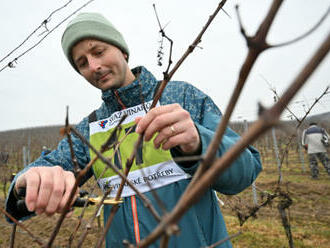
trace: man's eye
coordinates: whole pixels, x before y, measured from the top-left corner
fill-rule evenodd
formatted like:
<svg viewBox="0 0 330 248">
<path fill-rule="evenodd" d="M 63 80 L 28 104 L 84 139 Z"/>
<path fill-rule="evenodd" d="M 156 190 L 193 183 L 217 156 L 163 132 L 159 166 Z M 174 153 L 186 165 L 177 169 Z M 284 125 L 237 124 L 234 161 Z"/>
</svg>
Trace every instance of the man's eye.
<svg viewBox="0 0 330 248">
<path fill-rule="evenodd" d="M 103 50 L 96 50 L 95 53 L 95 55 L 102 55 L 103 54 Z"/>
<path fill-rule="evenodd" d="M 79 63 L 78 64 L 78 68 L 82 68 L 86 65 L 86 61 Z"/>
</svg>

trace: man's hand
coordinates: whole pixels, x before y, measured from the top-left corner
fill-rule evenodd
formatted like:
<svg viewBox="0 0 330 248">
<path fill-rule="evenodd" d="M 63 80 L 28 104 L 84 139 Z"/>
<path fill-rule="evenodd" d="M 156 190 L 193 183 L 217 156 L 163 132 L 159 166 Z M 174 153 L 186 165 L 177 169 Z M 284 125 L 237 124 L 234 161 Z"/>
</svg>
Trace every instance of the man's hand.
<svg viewBox="0 0 330 248">
<path fill-rule="evenodd" d="M 199 134 L 194 123 L 191 118 L 189 112 L 185 110 L 178 104 L 171 104 L 153 108 L 143 117 L 136 118 L 137 125 L 136 132 L 140 134 L 144 132 L 144 140 L 149 141 L 153 137 L 156 132 L 158 132 L 157 136 L 154 140 L 154 146 L 158 149 L 162 144 L 162 149 L 167 150 L 176 146 L 179 146 L 182 151 L 186 154 L 192 154 L 198 151 L 200 147 L 200 139 Z"/>
<path fill-rule="evenodd" d="M 73 187 L 75 182 L 75 178 L 72 172 L 63 170 L 61 166 L 56 166 L 52 167 L 33 167 L 18 177 L 15 187 L 17 193 L 19 188 L 26 188 L 26 194 L 25 199 L 26 205 L 29 211 L 34 212 L 39 215 L 45 212 L 49 217 L 55 213 L 59 213 L 63 212 L 65 204 L 68 200 Z M 72 202 L 74 202 L 74 198 Z"/>
</svg>

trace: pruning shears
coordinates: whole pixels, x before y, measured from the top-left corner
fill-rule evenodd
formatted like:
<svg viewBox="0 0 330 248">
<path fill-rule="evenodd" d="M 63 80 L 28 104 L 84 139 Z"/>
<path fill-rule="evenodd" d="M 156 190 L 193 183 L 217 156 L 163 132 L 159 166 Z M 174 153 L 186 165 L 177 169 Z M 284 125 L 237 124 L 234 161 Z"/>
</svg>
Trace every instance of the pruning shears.
<svg viewBox="0 0 330 248">
<path fill-rule="evenodd" d="M 94 205 L 101 202 L 102 197 L 88 197 L 89 193 L 88 192 L 84 190 L 80 190 L 79 195 L 76 199 L 73 205 L 73 207 L 84 207 L 86 203 L 88 205 L 86 206 L 93 205 Z M 20 199 L 17 201 L 16 205 L 18 210 L 22 212 L 27 212 L 32 213 L 27 209 L 25 201 L 26 192 L 26 188 L 19 188 L 17 192 L 17 194 Z M 118 201 L 112 198 L 106 198 L 103 202 L 103 204 L 110 205 L 116 205 L 122 203 L 123 201 L 122 199 L 118 200 Z"/>
</svg>

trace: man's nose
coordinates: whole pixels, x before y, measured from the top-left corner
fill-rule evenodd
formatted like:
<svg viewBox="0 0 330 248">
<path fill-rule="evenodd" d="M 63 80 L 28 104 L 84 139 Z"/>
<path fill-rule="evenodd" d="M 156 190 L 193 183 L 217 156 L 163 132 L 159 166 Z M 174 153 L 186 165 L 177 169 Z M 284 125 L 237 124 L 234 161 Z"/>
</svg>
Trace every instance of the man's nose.
<svg viewBox="0 0 330 248">
<path fill-rule="evenodd" d="M 101 65 L 98 60 L 98 59 L 93 58 L 89 58 L 89 67 L 92 72 L 96 72 L 100 70 L 101 69 Z"/>
</svg>

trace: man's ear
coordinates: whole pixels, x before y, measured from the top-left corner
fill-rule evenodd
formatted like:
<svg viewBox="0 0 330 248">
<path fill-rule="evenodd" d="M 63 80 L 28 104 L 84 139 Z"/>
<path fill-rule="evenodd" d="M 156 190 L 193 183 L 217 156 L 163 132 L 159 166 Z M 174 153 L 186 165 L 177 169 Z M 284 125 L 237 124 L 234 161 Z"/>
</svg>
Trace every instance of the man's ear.
<svg viewBox="0 0 330 248">
<path fill-rule="evenodd" d="M 125 60 L 128 61 L 128 55 L 125 53 L 123 53 Z"/>
</svg>

